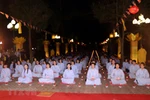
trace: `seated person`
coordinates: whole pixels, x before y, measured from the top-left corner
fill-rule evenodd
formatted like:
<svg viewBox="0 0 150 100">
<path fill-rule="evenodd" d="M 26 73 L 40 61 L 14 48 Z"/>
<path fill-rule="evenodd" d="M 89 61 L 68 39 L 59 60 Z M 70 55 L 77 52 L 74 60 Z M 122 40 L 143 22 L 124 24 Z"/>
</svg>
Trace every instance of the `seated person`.
<svg viewBox="0 0 150 100">
<path fill-rule="evenodd" d="M 98 70 L 98 69 L 95 68 L 95 63 L 91 63 L 91 67 L 88 71 L 87 74 L 87 78 L 85 84 L 88 85 L 101 85 L 101 78 L 100 80 L 101 76 Z"/>
<path fill-rule="evenodd" d="M 145 66 L 145 64 L 143 63 L 140 64 L 140 69 L 138 69 L 138 71 L 136 73 L 136 78 L 134 82 L 139 85 L 150 85 L 150 79 L 148 70 L 144 68 Z"/>
<path fill-rule="evenodd" d="M 42 78 L 39 79 L 39 82 L 42 83 L 55 83 L 54 77 L 54 73 L 52 69 L 51 70 L 51 66 L 50 63 L 46 63 L 46 69 L 44 69 Z"/>
<path fill-rule="evenodd" d="M 18 83 L 31 83 L 32 81 L 32 74 L 31 70 L 30 70 L 28 65 L 26 63 L 24 66 L 24 69 L 22 73 L 21 77 L 18 78 Z"/>
<path fill-rule="evenodd" d="M 62 83 L 69 84 L 75 84 L 74 80 L 75 76 L 70 63 L 67 64 L 67 70 L 66 68 L 63 74 L 63 78 L 61 78 Z"/>
<path fill-rule="evenodd" d="M 8 67 L 7 64 L 4 64 L 3 67 L 5 68 L 2 68 L 0 78 L 0 82 L 7 82 L 11 81 L 11 72 L 9 68 L 6 67 Z"/>
<path fill-rule="evenodd" d="M 121 85 L 126 84 L 125 77 L 124 73 L 122 69 L 120 69 L 120 66 L 117 62 L 115 65 L 115 70 L 114 68 L 111 74 L 111 80 L 112 84 L 117 85 Z"/>
<path fill-rule="evenodd" d="M 33 69 L 33 74 L 32 72 L 33 77 L 41 77 L 42 75 L 43 70 L 41 64 L 40 66 L 39 61 L 36 61 L 36 64 Z"/>
<path fill-rule="evenodd" d="M 14 77 L 20 77 L 22 73 L 23 69 L 24 71 L 23 64 L 22 66 L 20 61 L 17 61 L 17 63 L 15 69 L 15 73 L 11 76 Z"/>
</svg>

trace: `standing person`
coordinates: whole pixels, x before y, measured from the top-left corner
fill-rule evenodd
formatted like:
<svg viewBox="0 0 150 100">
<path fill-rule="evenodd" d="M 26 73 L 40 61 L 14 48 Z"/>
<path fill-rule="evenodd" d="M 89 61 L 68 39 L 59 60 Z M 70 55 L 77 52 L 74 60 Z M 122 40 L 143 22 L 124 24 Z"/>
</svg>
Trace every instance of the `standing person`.
<svg viewBox="0 0 150 100">
<path fill-rule="evenodd" d="M 111 80 L 112 84 L 114 84 L 117 85 L 115 84 L 119 85 L 126 84 L 125 77 L 124 73 L 122 69 L 120 69 L 120 66 L 117 62 L 115 65 L 115 70 L 114 68 L 111 74 Z"/>
<path fill-rule="evenodd" d="M 69 84 L 75 84 L 74 80 L 75 76 L 71 66 L 71 63 L 67 63 L 67 70 L 66 68 L 63 74 L 63 78 L 61 78 L 62 83 Z"/>
<path fill-rule="evenodd" d="M 0 82 L 7 82 L 11 81 L 11 73 L 10 69 L 9 69 L 7 64 L 4 64 L 3 67 L 4 67 L 1 72 L 0 78 Z"/>
<path fill-rule="evenodd" d="M 21 75 L 18 79 L 18 83 L 31 83 L 32 81 L 32 74 L 31 70 L 30 70 L 28 65 L 26 63 L 24 66 L 24 70 L 23 70 Z"/>
<path fill-rule="evenodd" d="M 91 67 L 88 71 L 87 74 L 87 78 L 85 84 L 88 85 L 101 85 L 101 78 L 100 80 L 101 76 L 99 73 L 98 69 L 95 68 L 95 63 L 91 63 Z"/>
<path fill-rule="evenodd" d="M 134 82 L 139 85 L 150 85 L 150 77 L 149 73 L 147 69 L 145 69 L 145 64 L 142 62 L 140 65 L 140 69 L 137 70 L 136 74 L 136 78 Z"/>
<path fill-rule="evenodd" d="M 17 61 L 17 63 L 15 69 L 15 73 L 11 76 L 14 77 L 20 77 L 22 73 L 23 69 L 24 70 L 23 66 L 22 66 L 20 61 Z"/>
<path fill-rule="evenodd" d="M 52 69 L 51 70 L 51 66 L 50 63 L 46 63 L 46 69 L 44 69 L 43 73 L 42 78 L 39 79 L 39 82 L 42 83 L 55 83 L 54 77 L 54 73 Z"/>
</svg>

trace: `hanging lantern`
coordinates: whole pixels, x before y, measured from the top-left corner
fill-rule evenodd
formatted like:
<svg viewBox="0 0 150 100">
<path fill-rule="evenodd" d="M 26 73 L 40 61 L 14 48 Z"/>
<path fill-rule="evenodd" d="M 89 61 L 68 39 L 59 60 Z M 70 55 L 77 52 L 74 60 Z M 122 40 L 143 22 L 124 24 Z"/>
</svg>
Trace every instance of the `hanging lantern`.
<svg viewBox="0 0 150 100">
<path fill-rule="evenodd" d="M 136 14 L 139 10 L 140 9 L 136 6 L 133 6 L 129 8 L 129 12 L 132 14 Z"/>
</svg>

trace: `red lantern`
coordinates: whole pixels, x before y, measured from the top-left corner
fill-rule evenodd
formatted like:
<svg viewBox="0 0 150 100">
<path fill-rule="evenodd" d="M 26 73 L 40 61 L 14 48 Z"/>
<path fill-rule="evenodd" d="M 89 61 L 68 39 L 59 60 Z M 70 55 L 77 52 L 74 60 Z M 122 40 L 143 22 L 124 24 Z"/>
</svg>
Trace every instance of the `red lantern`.
<svg viewBox="0 0 150 100">
<path fill-rule="evenodd" d="M 129 8 L 129 12 L 132 14 L 136 14 L 139 10 L 140 9 L 136 6 L 133 6 Z"/>
</svg>

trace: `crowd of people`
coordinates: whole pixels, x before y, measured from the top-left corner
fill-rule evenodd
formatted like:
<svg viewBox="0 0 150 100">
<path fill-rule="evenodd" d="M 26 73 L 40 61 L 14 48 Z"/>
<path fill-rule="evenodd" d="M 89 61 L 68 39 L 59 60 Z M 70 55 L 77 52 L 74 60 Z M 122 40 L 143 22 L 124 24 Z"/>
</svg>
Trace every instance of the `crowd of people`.
<svg viewBox="0 0 150 100">
<path fill-rule="evenodd" d="M 99 69 L 104 69 L 108 72 L 107 77 L 107 79 L 111 81 L 111 83 L 117 85 L 115 84 L 122 85 L 127 84 L 126 80 L 125 79 L 125 73 L 129 74 L 129 78 L 134 79 L 134 82 L 138 85 L 145 85 L 150 84 L 150 79 L 148 70 L 145 68 L 145 64 L 143 63 L 137 64 L 135 60 L 131 60 L 125 59 L 125 60 L 122 67 L 120 67 L 120 61 L 117 57 L 111 56 L 112 57 L 108 57 L 105 55 L 100 55 L 100 59 L 99 60 L 97 56 L 93 56 L 91 60 L 90 58 L 91 54 L 85 53 L 74 53 L 66 55 L 60 56 L 55 56 L 48 59 L 44 59 L 38 60 L 35 57 L 32 63 L 28 60 L 17 60 L 17 62 L 11 60 L 11 64 L 5 63 L 5 61 L 1 60 L 0 63 L 0 82 L 6 82 L 13 81 L 14 78 L 17 78 L 17 83 L 31 83 L 33 80 L 33 78 L 38 78 L 38 82 L 41 83 L 54 83 L 57 81 L 54 79 L 63 76 L 60 78 L 62 83 L 67 84 L 76 84 L 75 82 L 75 78 L 82 78 L 80 77 L 84 70 L 88 69 L 87 70 L 85 85 L 99 85 L 104 84 L 101 82 L 102 74 Z"/>
</svg>

